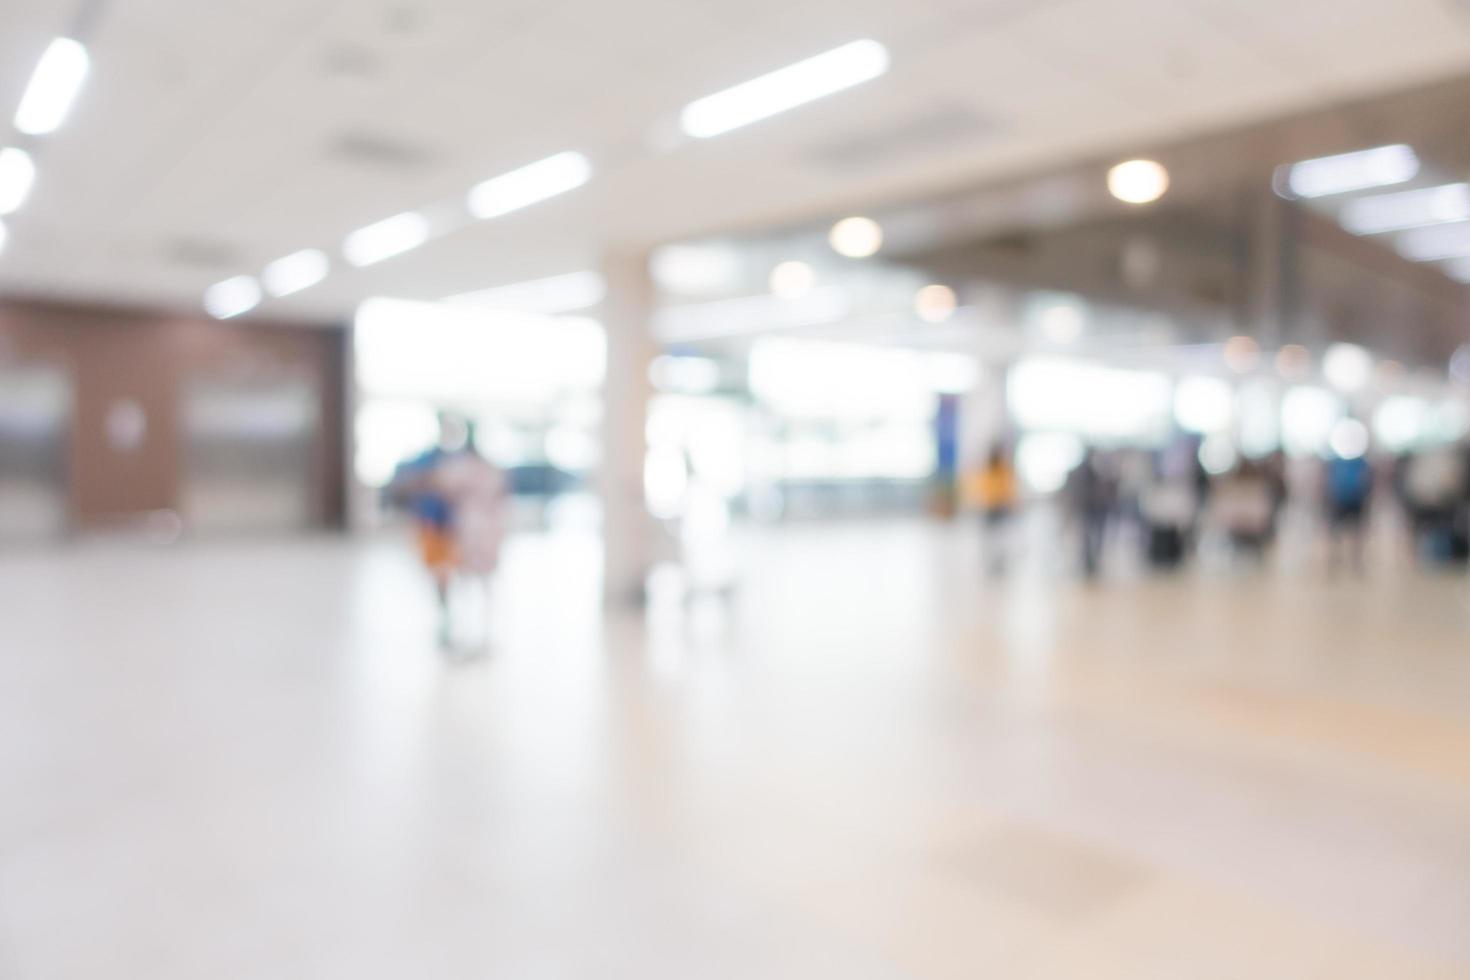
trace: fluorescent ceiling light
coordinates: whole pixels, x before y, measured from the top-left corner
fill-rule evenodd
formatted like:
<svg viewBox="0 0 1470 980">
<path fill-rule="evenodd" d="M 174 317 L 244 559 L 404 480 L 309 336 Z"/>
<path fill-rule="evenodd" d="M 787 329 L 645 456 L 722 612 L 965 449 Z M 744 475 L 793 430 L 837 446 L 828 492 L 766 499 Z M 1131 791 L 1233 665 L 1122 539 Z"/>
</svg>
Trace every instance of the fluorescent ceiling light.
<svg viewBox="0 0 1470 980">
<path fill-rule="evenodd" d="M 64 121 L 89 71 L 89 58 L 86 48 L 74 39 L 61 37 L 52 41 L 39 62 L 24 93 L 14 118 L 15 128 L 28 135 L 42 135 L 55 131 Z"/>
<path fill-rule="evenodd" d="M 777 114 L 880 76 L 888 70 L 889 54 L 883 45 L 873 40 L 858 40 L 690 103 L 681 111 L 680 124 L 685 133 L 695 138 L 709 138 Z"/>
<path fill-rule="evenodd" d="M 220 319 L 226 319 L 240 315 L 256 307 L 263 297 L 260 286 L 256 279 L 250 276 L 240 275 L 212 285 L 204 294 L 204 307 L 209 314 Z"/>
<path fill-rule="evenodd" d="M 266 291 L 274 297 L 283 297 L 304 290 L 322 281 L 328 273 L 330 264 L 326 253 L 316 249 L 305 249 L 293 253 L 268 264 L 263 271 L 261 279 Z"/>
<path fill-rule="evenodd" d="M 1461 222 L 1411 230 L 1400 235 L 1397 244 L 1398 252 L 1412 261 L 1434 261 L 1451 258 L 1470 257 L 1470 223 Z"/>
<path fill-rule="evenodd" d="M 1341 224 L 1349 231 L 1361 235 L 1375 234 L 1449 222 L 1470 220 L 1470 184 L 1455 183 L 1439 186 L 1377 195 L 1349 200 L 1344 204 L 1340 217 Z"/>
<path fill-rule="evenodd" d="M 586 183 L 592 174 L 590 161 L 581 153 L 568 150 L 480 183 L 470 191 L 468 199 L 469 210 L 476 218 L 487 219 L 506 214 L 569 191 Z"/>
<path fill-rule="evenodd" d="M 424 243 L 428 237 L 428 223 L 424 216 L 416 212 L 404 212 L 353 232 L 344 239 L 342 251 L 348 262 L 356 266 L 367 266 L 410 250 Z"/>
<path fill-rule="evenodd" d="M 9 214 L 20 208 L 28 197 L 35 178 L 35 167 L 31 156 L 24 150 L 12 147 L 0 149 L 0 215 Z"/>
<path fill-rule="evenodd" d="M 595 271 L 585 270 L 449 296 L 447 301 L 455 304 L 510 311 L 549 314 L 565 313 L 594 306 L 603 300 L 606 290 L 604 278 Z"/>
<path fill-rule="evenodd" d="M 1420 163 L 1412 148 L 1402 143 L 1298 162 L 1289 168 L 1286 184 L 1289 191 L 1297 197 L 1311 198 L 1398 184 L 1412 179 L 1419 173 Z"/>
</svg>

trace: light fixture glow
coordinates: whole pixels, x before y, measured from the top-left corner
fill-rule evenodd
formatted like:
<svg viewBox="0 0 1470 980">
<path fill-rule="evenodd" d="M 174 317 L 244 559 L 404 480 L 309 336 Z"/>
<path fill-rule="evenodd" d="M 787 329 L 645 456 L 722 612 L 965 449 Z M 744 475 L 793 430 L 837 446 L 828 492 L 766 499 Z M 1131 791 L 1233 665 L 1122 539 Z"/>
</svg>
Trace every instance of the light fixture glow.
<svg viewBox="0 0 1470 980">
<path fill-rule="evenodd" d="M 263 271 L 261 278 L 266 292 L 275 297 L 283 297 L 306 289 L 320 282 L 327 276 L 330 265 L 327 255 L 318 249 L 305 249 L 290 254 L 268 264 Z"/>
<path fill-rule="evenodd" d="M 21 207 L 29 195 L 35 178 L 36 169 L 30 154 L 20 148 L 8 147 L 0 150 L 0 215 L 10 214 Z"/>
<path fill-rule="evenodd" d="M 504 215 L 577 188 L 589 181 L 592 171 L 590 160 L 580 153 L 567 150 L 480 183 L 471 190 L 468 197 L 468 209 L 477 218 L 486 219 Z"/>
<path fill-rule="evenodd" d="M 20 131 L 29 135 L 43 135 L 53 132 L 64 122 L 88 73 L 90 61 L 86 48 L 78 41 L 64 36 L 52 41 L 41 58 L 26 88 L 14 117 L 14 125 Z"/>
<path fill-rule="evenodd" d="M 1360 421 L 1353 418 L 1342 418 L 1333 426 L 1329 439 L 1330 448 L 1335 455 L 1343 459 L 1357 459 L 1366 454 L 1369 444 L 1369 429 Z"/>
<path fill-rule="evenodd" d="M 1284 378 L 1290 380 L 1298 380 L 1303 378 L 1309 373 L 1311 366 L 1311 354 L 1304 346 L 1296 344 L 1287 344 L 1278 351 L 1275 360 L 1276 371 Z"/>
<path fill-rule="evenodd" d="M 685 106 L 680 115 L 680 126 L 690 137 L 705 138 L 716 136 L 854 86 L 884 74 L 889 67 L 889 55 L 886 48 L 877 41 L 867 39 L 852 42 L 692 102 Z"/>
<path fill-rule="evenodd" d="M 0 221 L 0 253 L 3 253 L 8 237 L 8 230 L 3 221 Z"/>
<path fill-rule="evenodd" d="M 1298 162 L 1289 167 L 1285 186 L 1293 196 L 1313 198 L 1403 183 L 1414 178 L 1419 173 L 1420 161 L 1411 147 L 1401 143 Z"/>
<path fill-rule="evenodd" d="M 769 287 L 772 294 L 783 299 L 797 299 L 808 294 L 815 284 L 816 276 L 814 270 L 806 263 L 799 261 L 787 261 L 779 264 L 772 270 L 769 279 Z"/>
<path fill-rule="evenodd" d="M 930 284 L 919 289 L 915 294 L 914 305 L 916 315 L 925 322 L 934 323 L 944 322 L 952 317 L 958 305 L 956 293 L 949 286 L 941 284 Z"/>
<path fill-rule="evenodd" d="M 1340 218 L 1342 226 L 1354 234 L 1367 235 L 1450 222 L 1470 220 L 1470 184 L 1454 183 L 1440 186 L 1377 195 L 1349 200 L 1343 206 Z"/>
<path fill-rule="evenodd" d="M 1352 344 L 1338 343 L 1329 346 L 1324 354 L 1322 365 L 1323 375 L 1332 386 L 1343 392 L 1356 392 L 1366 387 L 1372 379 L 1374 364 L 1372 355 L 1362 347 Z"/>
<path fill-rule="evenodd" d="M 1212 433 L 1228 429 L 1234 417 L 1234 394 L 1229 384 L 1221 379 L 1209 376 L 1194 376 L 1181 380 L 1176 389 L 1173 408 L 1175 420 L 1181 429 L 1198 433 Z"/>
<path fill-rule="evenodd" d="M 1066 301 L 1058 301 L 1045 308 L 1040 317 L 1041 331 L 1047 340 L 1058 345 L 1070 345 L 1079 339 L 1085 326 L 1085 314 L 1077 303 Z"/>
<path fill-rule="evenodd" d="M 1326 389 L 1311 384 L 1290 387 L 1281 398 L 1281 425 L 1282 447 L 1292 456 L 1317 455 L 1326 450 L 1333 427 L 1344 414 L 1344 406 L 1341 399 Z"/>
<path fill-rule="evenodd" d="M 843 219 L 834 224 L 829 234 L 829 242 L 832 248 L 841 255 L 851 258 L 865 258 L 876 254 L 881 247 L 883 239 L 881 225 L 869 218 L 856 216 Z"/>
<path fill-rule="evenodd" d="M 455 304 L 526 313 L 556 314 L 567 313 L 597 305 L 604 298 L 606 291 L 605 279 L 593 270 L 584 270 L 463 293 L 448 297 L 447 301 Z"/>
<path fill-rule="evenodd" d="M 428 237 L 428 221 L 418 212 L 404 212 L 352 232 L 345 238 L 342 247 L 343 256 L 354 266 L 367 266 L 410 250 L 424 243 Z"/>
<path fill-rule="evenodd" d="M 649 380 L 660 391 L 685 394 L 706 395 L 718 391 L 723 373 L 718 361 L 706 357 L 662 355 L 654 359 L 649 367 Z"/>
<path fill-rule="evenodd" d="M 1448 362 L 1448 374 L 1451 380 L 1463 384 L 1470 384 L 1470 345 L 1460 345 L 1452 354 Z"/>
<path fill-rule="evenodd" d="M 1401 255 L 1413 261 L 1432 261 L 1455 258 L 1470 257 L 1470 221 L 1415 229 L 1404 232 L 1398 237 L 1397 248 Z"/>
<path fill-rule="evenodd" d="M 1470 284 L 1470 257 L 1462 257 L 1446 263 L 1444 268 L 1446 273 L 1453 279 L 1462 283 Z"/>
<path fill-rule="evenodd" d="M 1387 359 L 1378 363 L 1375 374 L 1374 383 L 1379 390 L 1392 390 L 1402 379 L 1405 373 L 1405 367 L 1401 362 L 1391 359 Z"/>
<path fill-rule="evenodd" d="M 1228 339 L 1223 346 L 1222 352 L 1225 363 L 1232 370 L 1238 373 L 1248 373 L 1256 368 L 1260 359 L 1260 347 L 1253 337 L 1238 335 Z"/>
<path fill-rule="evenodd" d="M 253 276 L 241 275 L 222 281 L 211 286 L 205 292 L 203 306 L 209 314 L 219 319 L 228 319 L 242 314 L 256 307 L 262 299 L 261 286 Z"/>
<path fill-rule="evenodd" d="M 1109 192 L 1118 200 L 1133 204 L 1144 204 L 1153 202 L 1162 197 L 1169 187 L 1169 175 L 1167 169 L 1154 160 L 1135 159 L 1114 165 L 1108 172 L 1107 181 Z"/>
</svg>

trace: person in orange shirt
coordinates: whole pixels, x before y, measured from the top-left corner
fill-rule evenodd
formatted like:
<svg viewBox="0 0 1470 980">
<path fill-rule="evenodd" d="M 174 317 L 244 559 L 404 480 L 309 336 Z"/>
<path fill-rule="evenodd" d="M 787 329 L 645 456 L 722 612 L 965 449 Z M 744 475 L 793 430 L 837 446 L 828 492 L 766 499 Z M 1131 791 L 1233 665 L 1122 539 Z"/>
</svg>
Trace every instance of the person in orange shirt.
<svg viewBox="0 0 1470 980">
<path fill-rule="evenodd" d="M 439 415 L 440 436 L 436 445 L 399 465 L 387 489 L 388 498 L 408 511 L 413 520 L 419 555 L 434 584 L 439 610 L 439 641 L 441 646 L 448 646 L 451 639 L 449 596 L 451 578 L 458 563 L 458 551 L 452 525 L 452 502 L 438 482 L 439 471 L 446 461 L 464 450 L 468 427 L 462 419 L 449 413 Z"/>
<path fill-rule="evenodd" d="M 986 567 L 990 574 L 999 575 L 1005 573 L 1010 549 L 1010 528 L 1019 498 L 1017 477 L 1009 454 L 1004 446 L 996 446 L 990 451 L 985 462 L 973 475 L 971 481 L 971 496 L 981 512 L 985 528 Z"/>
</svg>

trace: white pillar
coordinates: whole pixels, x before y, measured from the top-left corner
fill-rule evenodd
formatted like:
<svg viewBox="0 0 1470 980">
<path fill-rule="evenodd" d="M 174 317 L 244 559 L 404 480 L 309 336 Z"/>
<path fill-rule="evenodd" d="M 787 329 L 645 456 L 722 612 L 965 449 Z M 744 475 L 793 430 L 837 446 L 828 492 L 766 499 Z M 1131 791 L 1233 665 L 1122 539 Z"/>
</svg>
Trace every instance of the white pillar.
<svg viewBox="0 0 1470 980">
<path fill-rule="evenodd" d="M 978 370 L 976 387 L 966 395 L 961 406 L 959 464 L 961 474 L 969 473 L 982 464 L 991 450 L 1013 438 L 1006 406 L 1006 385 L 1008 372 L 1017 354 L 1019 313 L 1014 296 L 1007 290 L 992 287 L 978 290 L 971 304 L 974 309 L 975 329 L 973 350 Z"/>
<path fill-rule="evenodd" d="M 603 517 L 603 596 L 608 604 L 640 603 L 644 597 L 646 578 L 655 555 L 655 528 L 647 510 L 644 492 L 644 465 L 646 454 L 646 422 L 652 390 L 648 367 L 660 351 L 652 333 L 653 286 L 645 253 L 616 253 L 605 256 L 602 268 L 607 290 L 600 313 L 606 336 L 607 361 L 603 398 L 602 457 L 598 485 Z"/>
<path fill-rule="evenodd" d="M 1012 438 L 1006 407 L 1005 389 L 1009 364 L 1005 362 L 979 360 L 979 370 L 976 387 L 964 397 L 960 410 L 959 465 L 961 474 L 972 472 L 982 464 L 992 450 Z"/>
</svg>

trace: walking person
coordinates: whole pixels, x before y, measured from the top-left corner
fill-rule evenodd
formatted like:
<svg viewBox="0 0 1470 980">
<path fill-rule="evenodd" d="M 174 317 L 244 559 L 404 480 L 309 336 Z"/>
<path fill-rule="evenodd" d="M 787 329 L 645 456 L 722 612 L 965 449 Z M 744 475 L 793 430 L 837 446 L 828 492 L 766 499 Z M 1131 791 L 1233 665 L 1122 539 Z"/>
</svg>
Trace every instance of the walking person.
<svg viewBox="0 0 1470 980">
<path fill-rule="evenodd" d="M 1004 446 L 996 446 L 990 451 L 985 462 L 972 477 L 973 496 L 980 509 L 985 529 L 986 566 L 989 574 L 997 576 L 1005 574 L 1011 547 L 1011 527 L 1019 495 L 1016 473 L 1009 454 Z"/>
<path fill-rule="evenodd" d="M 1361 573 L 1365 570 L 1366 522 L 1373 481 L 1372 470 L 1365 456 L 1360 453 L 1356 455 L 1336 455 L 1327 463 L 1327 502 L 1330 542 L 1330 565 L 1334 570 L 1342 563 L 1342 552 L 1345 548 L 1355 571 Z"/>
<path fill-rule="evenodd" d="M 457 589 L 461 602 L 472 601 L 479 606 L 478 626 L 469 632 L 472 638 L 466 646 L 485 648 L 490 640 L 490 588 L 498 565 L 507 523 L 508 483 L 503 473 L 480 453 L 477 442 L 475 425 L 466 424 L 463 444 L 459 450 L 442 459 L 433 476 L 435 487 L 449 505 L 453 560 L 445 596 L 446 617 L 450 615 L 454 597 L 448 590 Z M 450 627 L 450 646 L 455 638 L 452 617 Z"/>
<path fill-rule="evenodd" d="M 433 583 L 438 607 L 438 640 L 441 647 L 449 647 L 452 635 L 450 612 L 450 586 L 457 560 L 456 545 L 452 529 L 452 505 L 438 478 L 440 469 L 449 458 L 463 449 L 467 434 L 466 422 L 451 413 L 441 412 L 438 417 L 439 437 L 433 446 L 400 464 L 386 488 L 387 500 L 408 512 L 413 522 L 419 556 Z"/>
<path fill-rule="evenodd" d="M 1072 512 L 1080 527 L 1082 568 L 1085 577 L 1092 580 L 1100 574 L 1108 524 L 1114 507 L 1114 484 L 1098 453 L 1089 447 L 1081 461 L 1068 478 L 1066 492 Z"/>
</svg>

